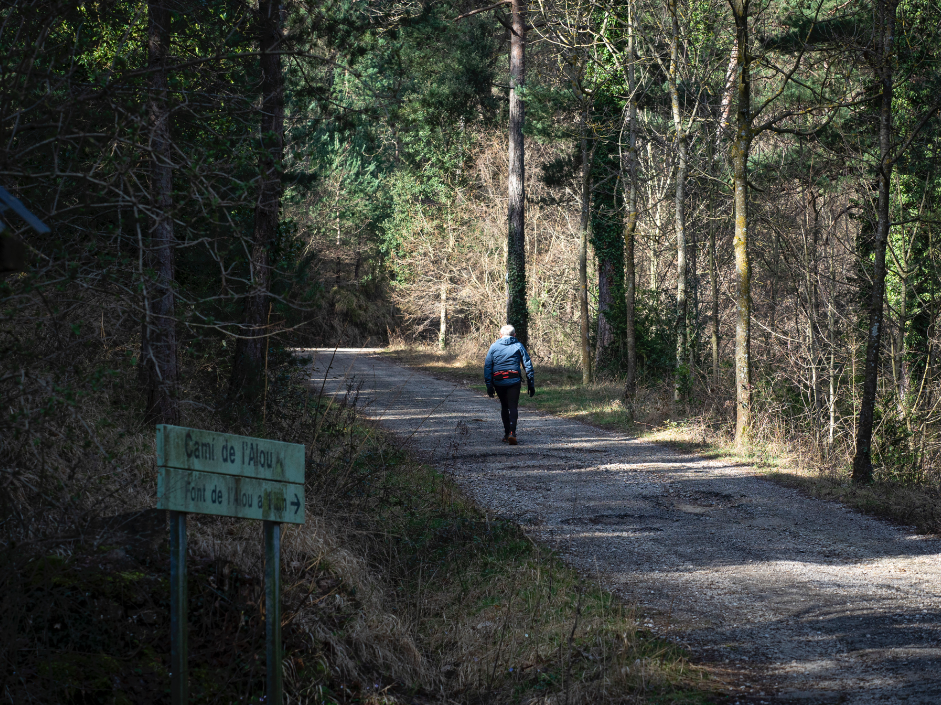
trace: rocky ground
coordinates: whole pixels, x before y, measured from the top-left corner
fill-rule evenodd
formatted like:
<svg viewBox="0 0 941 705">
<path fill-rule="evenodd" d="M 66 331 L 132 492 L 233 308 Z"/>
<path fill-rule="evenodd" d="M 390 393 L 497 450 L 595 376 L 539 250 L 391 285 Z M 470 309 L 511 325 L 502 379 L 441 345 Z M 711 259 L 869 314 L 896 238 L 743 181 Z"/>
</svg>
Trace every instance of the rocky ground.
<svg viewBox="0 0 941 705">
<path fill-rule="evenodd" d="M 572 421 L 520 409 L 520 446 L 503 445 L 498 402 L 455 384 L 393 364 L 371 351 L 315 351 L 312 380 L 327 393 L 346 393 L 353 379 L 365 413 L 407 441 L 412 449 L 447 472 L 486 509 L 520 523 L 534 539 L 555 547 L 568 561 L 638 608 L 643 625 L 688 647 L 747 702 L 854 703 L 941 703 L 941 542 L 762 480 L 754 469 L 702 458 Z"/>
</svg>

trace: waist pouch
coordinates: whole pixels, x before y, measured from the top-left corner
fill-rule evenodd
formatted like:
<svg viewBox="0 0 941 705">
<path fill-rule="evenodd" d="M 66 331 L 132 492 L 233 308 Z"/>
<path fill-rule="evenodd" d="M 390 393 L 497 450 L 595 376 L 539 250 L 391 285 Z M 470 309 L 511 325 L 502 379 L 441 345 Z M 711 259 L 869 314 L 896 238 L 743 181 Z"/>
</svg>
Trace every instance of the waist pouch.
<svg viewBox="0 0 941 705">
<path fill-rule="evenodd" d="M 507 382 L 515 382 L 520 380 L 520 374 L 518 370 L 510 370 L 506 371 L 498 371 L 493 373 L 493 377 L 494 381 Z"/>
</svg>

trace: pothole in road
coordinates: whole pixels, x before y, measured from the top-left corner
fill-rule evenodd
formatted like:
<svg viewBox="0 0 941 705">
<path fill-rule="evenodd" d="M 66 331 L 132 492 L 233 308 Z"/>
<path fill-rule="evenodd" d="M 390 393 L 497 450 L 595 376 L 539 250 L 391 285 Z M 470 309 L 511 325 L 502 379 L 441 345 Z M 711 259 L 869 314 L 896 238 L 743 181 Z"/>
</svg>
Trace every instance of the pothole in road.
<svg viewBox="0 0 941 705">
<path fill-rule="evenodd" d="M 740 495 L 704 490 L 693 490 L 691 491 L 680 491 L 670 492 L 660 499 L 662 503 L 670 505 L 672 509 L 693 514 L 704 514 L 714 510 L 730 509 L 745 504 L 745 495 Z"/>
<path fill-rule="evenodd" d="M 662 527 L 649 525 L 635 526 L 625 525 L 631 522 L 644 521 L 662 521 L 662 517 L 657 515 L 624 513 L 617 514 L 602 514 L 590 516 L 576 517 L 561 520 L 560 524 L 576 526 L 615 526 L 630 531 L 663 531 Z"/>
</svg>

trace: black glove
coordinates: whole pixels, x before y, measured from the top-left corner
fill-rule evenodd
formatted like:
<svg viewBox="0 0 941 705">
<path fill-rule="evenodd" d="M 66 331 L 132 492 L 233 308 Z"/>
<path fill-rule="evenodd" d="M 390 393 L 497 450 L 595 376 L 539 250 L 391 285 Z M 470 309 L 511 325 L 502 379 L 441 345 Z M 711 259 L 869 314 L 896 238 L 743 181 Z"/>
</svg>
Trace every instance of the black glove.
<svg viewBox="0 0 941 705">
<path fill-rule="evenodd" d="M 487 393 L 490 398 L 493 398 L 495 395 L 495 391 L 493 387 L 488 387 L 487 389 Z"/>
<path fill-rule="evenodd" d="M 533 397 L 535 394 L 535 384 L 530 382 L 528 385 L 528 392 L 530 397 Z"/>
</svg>

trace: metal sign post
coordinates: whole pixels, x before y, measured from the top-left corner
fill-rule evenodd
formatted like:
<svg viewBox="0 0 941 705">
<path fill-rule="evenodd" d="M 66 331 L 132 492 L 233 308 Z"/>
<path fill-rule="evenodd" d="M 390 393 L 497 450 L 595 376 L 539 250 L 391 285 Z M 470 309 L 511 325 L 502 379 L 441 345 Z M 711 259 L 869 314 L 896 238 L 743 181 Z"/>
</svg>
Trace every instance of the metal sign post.
<svg viewBox="0 0 941 705">
<path fill-rule="evenodd" d="M 304 446 L 167 425 L 157 425 L 158 508 L 169 510 L 171 538 L 171 698 L 173 705 L 184 705 L 188 700 L 186 551 L 186 513 L 195 513 L 263 520 L 265 557 L 267 704 L 281 705 L 283 699 L 280 585 L 280 531 L 282 522 L 303 524 L 305 504 L 304 481 Z"/>
<path fill-rule="evenodd" d="M 186 512 L 170 511 L 170 580 L 171 602 L 171 703 L 186 703 L 188 699 L 187 624 L 186 531 Z"/>
<path fill-rule="evenodd" d="M 266 630 L 267 702 L 280 705 L 282 701 L 282 650 L 281 627 L 280 582 L 280 524 L 276 522 L 264 521 L 265 568 Z"/>
</svg>

